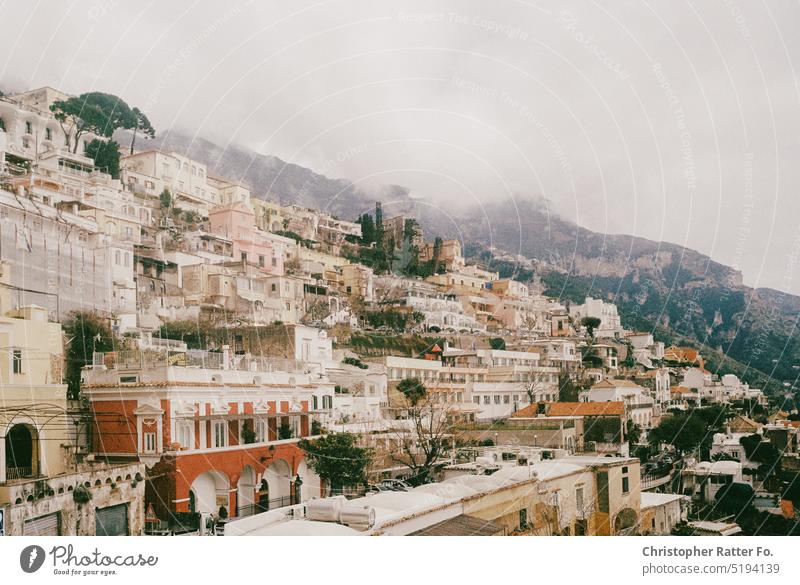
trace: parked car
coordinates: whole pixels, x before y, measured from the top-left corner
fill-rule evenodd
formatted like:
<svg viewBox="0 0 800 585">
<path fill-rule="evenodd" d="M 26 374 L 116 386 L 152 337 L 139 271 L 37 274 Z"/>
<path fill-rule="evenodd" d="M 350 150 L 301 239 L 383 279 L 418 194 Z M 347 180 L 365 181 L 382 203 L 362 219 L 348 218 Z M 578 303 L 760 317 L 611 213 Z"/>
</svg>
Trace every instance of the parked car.
<svg viewBox="0 0 800 585">
<path fill-rule="evenodd" d="M 397 479 L 383 479 L 379 485 L 391 491 L 407 491 L 411 489 L 411 486 L 407 482 Z"/>
</svg>

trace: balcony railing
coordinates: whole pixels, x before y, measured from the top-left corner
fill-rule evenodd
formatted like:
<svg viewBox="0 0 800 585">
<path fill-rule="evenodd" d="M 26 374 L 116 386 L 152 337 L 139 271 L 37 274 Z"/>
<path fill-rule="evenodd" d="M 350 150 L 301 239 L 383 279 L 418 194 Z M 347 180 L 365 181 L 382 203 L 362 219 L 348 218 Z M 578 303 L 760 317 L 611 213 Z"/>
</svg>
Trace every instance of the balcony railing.
<svg viewBox="0 0 800 585">
<path fill-rule="evenodd" d="M 121 350 L 114 352 L 94 352 L 92 365 L 117 370 L 144 369 L 171 366 L 221 370 L 230 370 L 267 373 L 276 372 L 303 373 L 305 369 L 303 362 L 291 359 L 233 354 L 227 354 L 227 364 L 224 353 L 202 350 L 177 350 L 164 347 L 151 347 L 153 348 Z"/>
<path fill-rule="evenodd" d="M 293 497 L 289 496 L 282 497 L 268 500 L 268 501 L 241 506 L 237 507 L 237 517 L 246 517 L 276 509 L 292 505 L 294 504 Z"/>
<path fill-rule="evenodd" d="M 33 477 L 33 471 L 32 467 L 6 467 L 6 480 L 14 480 Z"/>
<path fill-rule="evenodd" d="M 671 465 L 670 467 L 658 472 L 641 475 L 641 489 L 644 490 L 651 489 L 669 483 L 673 477 L 674 468 Z"/>
</svg>

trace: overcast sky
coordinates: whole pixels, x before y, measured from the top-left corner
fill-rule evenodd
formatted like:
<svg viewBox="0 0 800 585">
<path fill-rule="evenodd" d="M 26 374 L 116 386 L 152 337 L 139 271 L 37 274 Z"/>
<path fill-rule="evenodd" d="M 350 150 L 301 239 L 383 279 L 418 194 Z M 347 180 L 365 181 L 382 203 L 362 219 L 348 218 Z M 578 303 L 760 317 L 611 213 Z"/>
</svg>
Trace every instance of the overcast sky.
<svg viewBox="0 0 800 585">
<path fill-rule="evenodd" d="M 112 92 L 145 110 L 159 131 L 181 128 L 224 144 L 235 143 L 368 186 L 397 182 L 439 206 L 488 201 L 509 196 L 544 196 L 556 210 L 590 229 L 610 233 L 627 233 L 684 244 L 743 271 L 745 283 L 800 293 L 800 87 L 795 72 L 800 69 L 800 5 L 793 1 L 640 2 L 450 1 L 283 1 L 177 2 L 96 0 L 77 2 L 0 2 L 0 88 L 19 91 L 48 84 L 74 94 L 92 90 Z"/>
</svg>

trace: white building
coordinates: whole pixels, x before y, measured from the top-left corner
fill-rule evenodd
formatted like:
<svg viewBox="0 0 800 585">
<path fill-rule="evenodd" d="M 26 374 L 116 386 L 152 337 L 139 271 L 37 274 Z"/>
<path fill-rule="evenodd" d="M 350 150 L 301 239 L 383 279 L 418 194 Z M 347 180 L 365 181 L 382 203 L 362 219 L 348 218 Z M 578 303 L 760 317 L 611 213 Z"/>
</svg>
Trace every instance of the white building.
<svg viewBox="0 0 800 585">
<path fill-rule="evenodd" d="M 424 314 L 425 318 L 424 323 L 426 327 L 436 327 L 443 331 L 468 331 L 485 330 L 485 326 L 481 324 L 472 316 L 466 313 L 462 304 L 454 295 L 438 294 L 426 296 L 419 293 L 410 291 L 402 303 Z"/>
<path fill-rule="evenodd" d="M 570 306 L 569 312 L 570 314 L 578 324 L 584 317 L 594 317 L 600 319 L 600 326 L 594 329 L 594 334 L 599 337 L 614 337 L 615 335 L 622 334 L 623 330 L 617 307 L 615 304 L 591 297 L 586 297 L 584 304 Z"/>
</svg>

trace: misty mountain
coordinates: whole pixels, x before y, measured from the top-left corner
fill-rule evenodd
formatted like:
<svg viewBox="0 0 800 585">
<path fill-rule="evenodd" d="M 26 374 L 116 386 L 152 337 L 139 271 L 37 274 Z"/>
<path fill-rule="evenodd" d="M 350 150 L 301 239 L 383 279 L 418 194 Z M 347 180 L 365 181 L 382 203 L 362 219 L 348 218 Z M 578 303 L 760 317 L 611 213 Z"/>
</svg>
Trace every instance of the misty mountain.
<svg viewBox="0 0 800 585">
<path fill-rule="evenodd" d="M 533 259 L 546 294 L 571 302 L 581 302 L 588 295 L 617 303 L 626 327 L 653 332 L 663 341 L 701 345 L 710 356 L 709 370 L 723 372 L 733 370 L 749 379 L 763 384 L 768 380 L 773 391 L 784 381 L 795 381 L 800 345 L 795 332 L 800 311 L 800 297 L 765 288 L 756 289 L 743 285 L 741 273 L 698 252 L 679 245 L 626 235 L 606 235 L 590 231 L 549 212 L 545 202 L 518 200 L 486 205 L 462 214 L 461 231 L 473 256 L 491 267 L 500 251 Z"/>
<path fill-rule="evenodd" d="M 373 192 L 356 188 L 349 180 L 329 178 L 304 167 L 284 161 L 277 157 L 259 154 L 249 149 L 234 144 L 223 148 L 206 139 L 174 131 L 157 134 L 155 139 L 137 141 L 137 149 L 156 148 L 177 153 L 205 163 L 212 174 L 240 181 L 250 186 L 253 196 L 278 201 L 284 205 L 296 204 L 325 211 L 343 219 L 351 219 L 366 211 L 373 209 L 376 199 L 389 199 L 402 202 L 395 207 L 401 208 L 408 195 L 408 190 L 401 186 L 389 185 Z M 130 143 L 129 135 L 124 131 L 120 131 L 114 136 L 120 144 L 126 145 Z"/>
<path fill-rule="evenodd" d="M 497 268 L 501 256 L 506 274 L 509 255 L 533 261 L 534 270 L 546 293 L 567 302 L 580 302 L 589 295 L 617 303 L 626 327 L 655 332 L 662 341 L 700 345 L 710 357 L 709 370 L 734 371 L 773 390 L 796 378 L 800 344 L 795 333 L 800 306 L 800 297 L 769 289 L 755 289 L 742 285 L 742 274 L 690 248 L 628 235 L 607 235 L 588 230 L 552 212 L 546 201 L 521 198 L 461 209 L 447 206 L 439 210 L 416 204 L 405 187 L 393 185 L 371 193 L 355 188 L 348 180 L 328 178 L 307 168 L 236 146 L 222 148 L 209 141 L 172 132 L 148 142 L 148 146 L 175 151 L 206 163 L 212 173 L 246 182 L 254 195 L 324 210 L 347 220 L 373 208 L 376 200 L 394 200 L 386 214 L 407 213 L 417 217 L 429 240 L 435 236 L 461 239 L 469 256 Z"/>
</svg>

